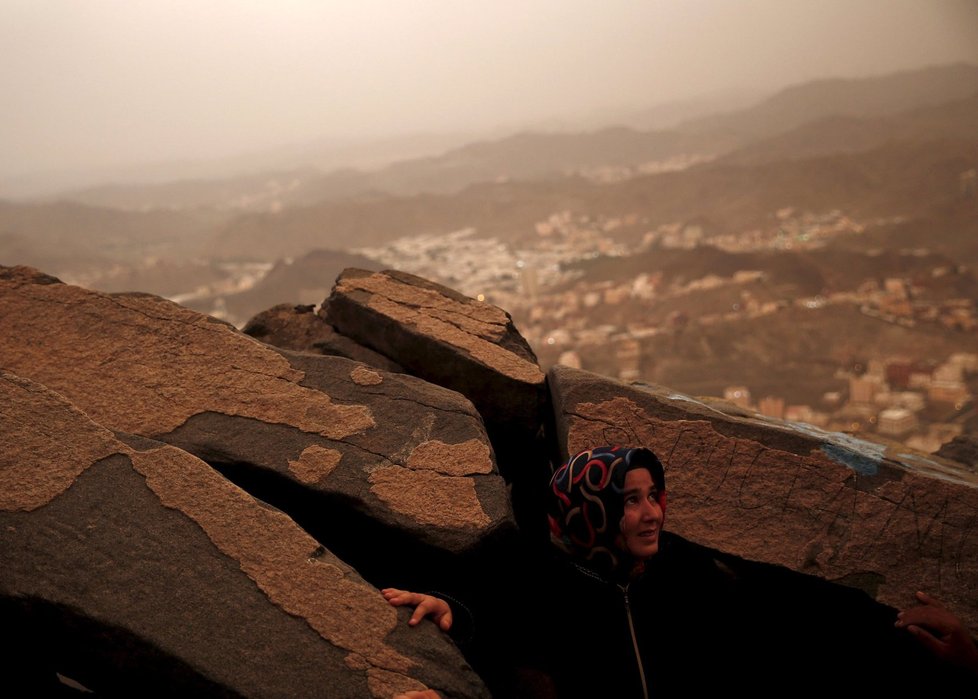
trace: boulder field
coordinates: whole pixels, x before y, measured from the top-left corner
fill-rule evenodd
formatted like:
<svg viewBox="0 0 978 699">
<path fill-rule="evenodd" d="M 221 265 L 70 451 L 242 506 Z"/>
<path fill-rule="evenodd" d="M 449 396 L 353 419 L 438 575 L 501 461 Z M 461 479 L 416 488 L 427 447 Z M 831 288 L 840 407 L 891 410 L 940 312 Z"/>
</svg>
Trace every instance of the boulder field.
<svg viewBox="0 0 978 699">
<path fill-rule="evenodd" d="M 974 476 L 951 459 L 762 417 L 723 402 L 684 396 L 661 386 L 631 385 L 560 365 L 544 372 L 504 310 L 403 272 L 343 271 L 321 309 L 283 304 L 254 317 L 243 331 L 153 295 L 90 292 L 26 267 L 0 267 L 0 595 L 15 681 L 44 693 L 61 676 L 104 695 L 388 697 L 409 689 L 433 688 L 447 697 L 501 696 L 498 668 L 463 643 L 464 654 L 432 624 L 407 627 L 408 611 L 387 606 L 377 587 L 503 589 L 519 580 L 513 551 L 543 546 L 545 481 L 556 464 L 578 450 L 607 443 L 652 447 L 665 465 L 669 497 L 668 529 L 716 554 L 733 576 L 778 587 L 786 624 L 807 624 L 813 611 L 842 601 L 847 618 L 872 620 L 908 603 L 920 588 L 944 600 L 973 634 L 978 630 L 978 490 Z"/>
</svg>

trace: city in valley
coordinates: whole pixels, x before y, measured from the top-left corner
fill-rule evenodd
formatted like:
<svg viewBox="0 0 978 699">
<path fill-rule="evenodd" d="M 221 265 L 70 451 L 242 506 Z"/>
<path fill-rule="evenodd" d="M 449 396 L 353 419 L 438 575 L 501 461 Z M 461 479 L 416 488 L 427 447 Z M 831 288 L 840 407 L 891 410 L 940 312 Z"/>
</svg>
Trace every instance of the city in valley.
<svg viewBox="0 0 978 699">
<path fill-rule="evenodd" d="M 715 397 L 766 416 L 905 444 L 922 452 L 935 452 L 952 439 L 978 433 L 974 396 L 978 390 L 978 184 L 978 66 L 956 64 L 857 80 L 819 80 L 776 92 L 748 107 L 705 113 L 668 128 L 613 127 L 576 133 L 527 132 L 472 143 L 369 170 L 286 169 L 221 179 L 95 186 L 0 203 L 0 259 L 7 264 L 29 264 L 69 282 L 104 291 L 145 291 L 163 296 L 241 327 L 254 315 L 278 303 L 319 304 L 329 295 L 334 278 L 344 267 L 396 268 L 431 279 L 509 311 L 545 369 L 559 362 L 631 382 L 663 385 L 689 395 Z"/>
<path fill-rule="evenodd" d="M 871 227 L 900 223 L 892 221 L 857 222 L 836 210 L 818 215 L 786 207 L 773 213 L 772 226 L 704 243 L 701 228 L 672 223 L 647 232 L 633 249 L 608 235 L 620 226 L 648 225 L 633 215 L 604 219 L 559 212 L 534 225 L 536 235 L 517 250 L 497 240 L 479 238 L 474 230 L 402 239 L 383 247 L 357 250 L 382 266 L 396 267 L 442 282 L 480 300 L 486 300 L 507 309 L 545 366 L 559 363 L 612 376 L 627 382 L 652 382 L 695 393 L 704 392 L 773 418 L 807 423 L 831 431 L 873 433 L 929 453 L 963 432 L 974 416 L 972 391 L 978 378 L 978 327 L 973 296 L 962 298 L 935 296 L 933 281 L 966 274 L 920 248 L 899 253 L 915 261 L 928 260 L 935 266 L 915 265 L 914 275 L 848 279 L 848 287 L 811 296 L 779 295 L 764 269 L 736 269 L 728 277 L 710 273 L 698 278 L 671 278 L 649 259 L 644 272 L 625 272 L 594 281 L 586 270 L 599 256 L 610 262 L 672 249 L 695 255 L 703 244 L 734 252 L 819 250 L 836 237 L 859 236 Z M 710 326 L 736 334 L 747 332 L 749 325 L 790 326 L 796 316 L 830 317 L 837 312 L 872 332 L 873 325 L 888 324 L 908 338 L 902 345 L 840 356 L 818 396 L 787 375 L 780 385 L 765 381 L 754 387 L 736 381 L 740 366 L 765 363 L 744 354 L 729 357 L 728 373 L 695 380 L 688 386 L 668 375 L 669 364 L 684 362 L 680 353 L 671 351 L 680 336 L 702 336 Z M 950 355 L 914 354 L 912 337 L 919 332 L 945 337 Z M 824 356 L 807 357 L 823 373 L 830 356 L 828 348 Z M 706 313 L 683 309 L 716 298 Z M 804 367 L 805 356 L 789 359 L 795 367 Z"/>
</svg>

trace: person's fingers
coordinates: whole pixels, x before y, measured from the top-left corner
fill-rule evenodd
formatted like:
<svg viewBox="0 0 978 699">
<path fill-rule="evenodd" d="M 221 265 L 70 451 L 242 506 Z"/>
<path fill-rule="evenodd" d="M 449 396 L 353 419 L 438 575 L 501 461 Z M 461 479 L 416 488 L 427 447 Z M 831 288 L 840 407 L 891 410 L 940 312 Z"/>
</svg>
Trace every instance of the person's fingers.
<svg viewBox="0 0 978 699">
<path fill-rule="evenodd" d="M 433 598 L 427 597 L 420 601 L 417 605 L 408 623 L 413 626 L 419 623 L 425 616 L 433 611 L 435 606 Z"/>
<path fill-rule="evenodd" d="M 416 626 L 426 616 L 431 616 L 432 620 L 438 624 L 441 629 L 446 631 L 450 629 L 453 622 L 452 612 L 448 604 L 438 598 L 429 595 L 401 590 L 396 588 L 384 588 L 381 592 L 391 606 L 415 606 L 412 614 L 408 621 L 409 626 Z"/>
<path fill-rule="evenodd" d="M 946 608 L 941 601 L 922 591 L 917 591 L 915 594 L 916 599 L 926 605 L 932 606 L 942 610 Z"/>
<path fill-rule="evenodd" d="M 393 606 L 417 605 L 422 602 L 424 596 L 418 593 L 397 590 L 385 595 L 386 600 Z"/>
<path fill-rule="evenodd" d="M 931 606 L 922 606 L 900 611 L 896 624 L 899 627 L 908 627 L 912 625 L 930 628 L 942 634 L 950 633 L 954 628 L 953 620 L 946 610 Z"/>
<path fill-rule="evenodd" d="M 451 628 L 453 621 L 453 615 L 450 607 L 445 611 L 443 612 L 437 620 L 439 626 L 443 631 L 447 631 Z"/>
<path fill-rule="evenodd" d="M 929 650 L 939 657 L 943 655 L 945 651 L 945 644 L 930 633 L 927 630 L 915 625 L 911 625 L 906 628 L 920 643 L 929 648 Z"/>
</svg>

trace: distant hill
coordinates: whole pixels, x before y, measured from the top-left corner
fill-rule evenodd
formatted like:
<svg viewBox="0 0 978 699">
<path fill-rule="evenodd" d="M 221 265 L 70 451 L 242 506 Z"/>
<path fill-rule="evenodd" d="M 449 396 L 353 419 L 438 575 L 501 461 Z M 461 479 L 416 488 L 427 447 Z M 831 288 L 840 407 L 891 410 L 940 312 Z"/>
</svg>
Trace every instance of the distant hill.
<svg viewBox="0 0 978 699">
<path fill-rule="evenodd" d="M 474 183 L 555 178 L 603 167 L 632 167 L 682 156 L 709 156 L 729 150 L 738 143 L 728 137 L 698 134 L 694 136 L 672 131 L 638 131 L 621 126 L 585 133 L 521 133 L 498 140 L 479 142 L 450 150 L 440 155 L 402 161 L 375 171 L 345 169 L 323 173 L 310 168 L 264 173 L 220 180 L 187 180 L 147 185 L 112 185 L 65 193 L 67 199 L 92 205 L 132 209 L 209 207 L 245 211 L 266 211 L 374 194 L 408 196 L 423 193 L 455 193 Z"/>
<path fill-rule="evenodd" d="M 841 238 L 833 242 L 833 247 L 844 252 L 889 249 L 926 249 L 945 256 L 959 264 L 966 264 L 978 269 L 978 196 L 953 199 L 933 208 L 916 218 L 874 229 L 861 236 Z"/>
<path fill-rule="evenodd" d="M 207 313 L 213 313 L 216 302 L 228 321 L 240 326 L 259 312 L 281 303 L 302 304 L 320 304 L 329 294 L 336 278 L 346 267 L 358 267 L 363 269 L 378 270 L 383 268 L 375 262 L 362 256 L 334 250 L 314 250 L 294 260 L 281 260 L 253 287 L 245 291 L 229 294 L 214 295 L 185 302 L 187 307 Z"/>
<path fill-rule="evenodd" d="M 932 207 L 958 196 L 960 173 L 975 166 L 976 141 L 939 140 L 919 143 L 891 143 L 868 152 L 745 166 L 729 163 L 704 164 L 684 171 L 636 178 L 602 186 L 576 178 L 541 181 L 474 185 L 456 194 L 363 198 L 288 209 L 275 214 L 251 214 L 234 219 L 211 239 L 208 253 L 218 256 L 245 251 L 263 259 L 300 255 L 312 249 L 373 245 L 410 235 L 448 232 L 474 226 L 480 234 L 515 242 L 534 234 L 534 224 L 561 210 L 613 217 L 634 213 L 648 230 L 660 224 L 698 219 L 709 223 L 717 234 L 773 225 L 773 212 L 786 205 L 816 213 L 836 209 L 861 218 L 920 216 Z"/>
<path fill-rule="evenodd" d="M 634 213 L 640 222 L 631 232 L 633 243 L 646 231 L 664 223 L 698 221 L 712 234 L 734 232 L 773 225 L 773 211 L 786 206 L 819 213 L 837 208 L 862 219 L 899 216 L 915 219 L 960 197 L 960 174 L 978 166 L 978 140 L 941 139 L 930 141 L 889 141 L 869 151 L 751 163 L 727 159 L 695 166 L 684 171 L 639 177 L 611 184 L 596 184 L 579 177 L 477 184 L 455 193 L 405 196 L 365 195 L 282 209 L 277 212 L 238 214 L 210 209 L 126 211 L 68 203 L 42 204 L 0 203 L 0 261 L 28 264 L 55 271 L 154 257 L 200 256 L 227 259 L 271 260 L 299 256 L 317 248 L 338 249 L 381 244 L 402 236 L 448 232 L 474 226 L 481 234 L 515 242 L 534 233 L 534 224 L 561 210 L 613 217 Z M 973 102 L 968 100 L 957 103 L 965 115 Z M 926 122 L 926 111 L 915 117 Z"/>
<path fill-rule="evenodd" d="M 212 211 L 185 212 L 169 211 L 131 212 L 64 202 L 45 204 L 24 204 L 0 201 L 0 264 L 27 264 L 55 273 L 143 261 L 148 257 L 192 255 L 199 250 L 199 244 L 227 218 Z"/>
<path fill-rule="evenodd" d="M 916 217 L 942 202 L 959 197 L 961 173 L 976 166 L 978 141 L 973 141 L 947 140 L 890 143 L 868 152 L 827 156 L 798 161 L 780 161 L 750 166 L 742 166 L 724 162 L 705 164 L 686 171 L 630 180 L 618 185 L 593 189 L 592 211 L 638 212 L 656 223 L 687 220 L 698 215 L 716 223 L 718 229 L 735 232 L 772 224 L 774 210 L 786 206 L 816 212 L 838 209 L 862 219 L 896 216 Z"/>
<path fill-rule="evenodd" d="M 65 195 L 71 200 L 89 205 L 139 211 L 158 209 L 189 209 L 212 208 L 223 210 L 266 210 L 291 196 L 309 180 L 323 177 L 318 170 L 306 167 L 292 170 L 271 171 L 222 179 L 186 179 L 154 184 L 131 185 L 127 184 L 104 185 L 76 191 Z"/>
<path fill-rule="evenodd" d="M 824 79 L 790 87 L 750 108 L 736 112 L 711 116 L 684 123 L 677 129 L 689 133 L 725 133 L 740 139 L 743 143 L 779 134 L 810 122 L 832 116 L 876 117 L 965 99 L 978 92 L 978 66 L 960 63 L 900 72 L 882 76 L 854 79 Z"/>
<path fill-rule="evenodd" d="M 757 89 L 735 88 L 695 98 L 665 103 L 642 109 L 611 115 L 604 123 L 612 123 L 639 130 L 659 130 L 675 128 L 679 124 L 715 114 L 737 111 L 752 106 L 770 96 L 770 92 Z"/>
<path fill-rule="evenodd" d="M 978 137 L 978 91 L 969 97 L 962 100 L 921 108 L 884 117 L 830 116 L 806 124 L 776 136 L 758 141 L 724 156 L 723 162 L 747 165 L 791 159 L 797 159 L 870 150 L 894 141 L 919 141 L 941 139 L 955 139 L 970 140 Z"/>
<path fill-rule="evenodd" d="M 311 168 L 287 169 L 211 182 L 192 180 L 154 185 L 99 187 L 64 195 L 74 201 L 124 208 L 211 206 L 249 211 L 266 211 L 366 195 L 414 195 L 424 193 L 456 193 L 475 183 L 550 179 L 601 167 L 635 167 L 680 156 L 715 157 L 816 121 L 833 117 L 875 118 L 964 99 L 978 93 L 978 66 L 955 64 L 868 78 L 822 80 L 791 87 L 747 109 L 688 121 L 673 129 L 646 131 L 623 127 L 608 128 L 581 133 L 549 133 L 527 132 L 453 148 L 437 156 L 410 158 L 373 171 L 346 169 L 323 173 Z M 810 156 L 836 151 L 814 148 L 799 155 Z M 971 138 L 956 129 L 944 136 Z M 843 121 L 833 125 L 836 131 L 847 128 Z M 877 139 L 865 147 L 884 144 Z"/>
<path fill-rule="evenodd" d="M 764 284 L 779 298 L 791 298 L 853 290 L 867 279 L 881 280 L 887 277 L 910 277 L 928 273 L 932 268 L 953 265 L 953 260 L 938 254 L 902 254 L 894 250 L 870 253 L 841 248 L 833 248 L 794 252 L 773 251 L 733 253 L 708 246 L 689 249 L 654 249 L 626 257 L 600 257 L 568 265 L 567 270 L 580 270 L 590 282 L 611 281 L 618 283 L 630 280 L 640 273 L 660 273 L 665 283 L 688 282 L 710 275 L 730 278 L 738 271 L 748 270 L 764 272 Z M 666 305 L 682 311 L 683 300 L 671 299 Z M 967 292 L 978 294 L 978 280 L 974 284 Z M 670 308 L 662 308 L 663 316 L 668 315 Z"/>
</svg>

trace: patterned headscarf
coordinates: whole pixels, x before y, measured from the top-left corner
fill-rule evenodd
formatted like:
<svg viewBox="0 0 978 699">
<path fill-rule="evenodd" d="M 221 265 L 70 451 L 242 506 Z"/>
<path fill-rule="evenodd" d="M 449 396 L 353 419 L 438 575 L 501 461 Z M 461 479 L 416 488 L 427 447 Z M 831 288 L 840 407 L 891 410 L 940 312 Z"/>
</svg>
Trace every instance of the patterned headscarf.
<svg viewBox="0 0 978 699">
<path fill-rule="evenodd" d="M 618 568 L 620 551 L 616 543 L 624 510 L 624 484 L 626 473 L 636 468 L 648 469 L 657 488 L 659 505 L 665 512 L 666 496 L 663 466 L 650 449 L 603 446 L 583 451 L 572 457 L 555 472 L 551 480 L 551 495 L 549 519 L 551 542 L 586 566 L 604 575 L 612 573 Z"/>
</svg>

